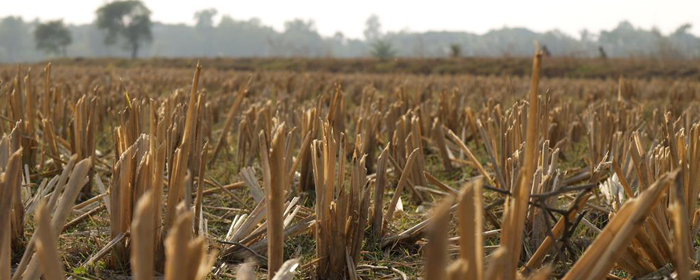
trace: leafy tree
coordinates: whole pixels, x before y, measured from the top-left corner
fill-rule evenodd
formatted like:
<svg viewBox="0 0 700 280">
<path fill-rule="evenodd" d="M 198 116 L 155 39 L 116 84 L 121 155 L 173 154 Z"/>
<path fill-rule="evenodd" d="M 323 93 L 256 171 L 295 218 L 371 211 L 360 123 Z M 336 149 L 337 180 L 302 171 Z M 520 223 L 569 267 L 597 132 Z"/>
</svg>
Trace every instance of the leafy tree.
<svg viewBox="0 0 700 280">
<path fill-rule="evenodd" d="M 35 43 L 37 49 L 42 51 L 47 54 L 52 54 L 56 55 L 60 54 L 66 56 L 66 47 L 72 43 L 72 37 L 70 32 L 63 22 L 62 20 L 55 20 L 39 24 L 36 28 L 34 32 Z"/>
<path fill-rule="evenodd" d="M 668 37 L 673 43 L 674 47 L 678 49 L 679 53 L 686 59 L 691 58 L 691 59 L 700 57 L 700 38 L 693 35 L 690 31 L 692 28 L 692 24 L 687 23 L 680 26 L 672 33 Z"/>
<path fill-rule="evenodd" d="M 602 46 L 599 46 L 598 48 L 599 54 L 599 58 L 603 59 L 607 59 L 607 54 Z"/>
<path fill-rule="evenodd" d="M 107 45 L 114 45 L 121 38 L 124 42 L 124 47 L 131 52 L 132 59 L 137 57 L 138 52 L 143 43 L 152 41 L 151 25 L 152 25 L 150 18 L 151 11 L 139 0 L 129 0 L 127 1 L 116 1 L 104 5 L 97 10 L 97 27 L 106 32 L 104 42 Z"/>
<path fill-rule="evenodd" d="M 27 24 L 25 24 L 21 17 L 14 17 L 10 16 L 0 20 L 0 59 L 7 61 L 22 61 L 24 57 L 25 51 L 30 39 L 27 35 L 30 34 L 29 29 Z"/>
<path fill-rule="evenodd" d="M 689 34 L 689 32 L 692 28 L 692 24 L 688 23 L 685 23 L 678 27 L 672 35 L 678 36 L 687 35 Z"/>
<path fill-rule="evenodd" d="M 293 19 L 284 23 L 285 28 L 283 33 L 280 34 L 276 52 L 279 55 L 305 57 L 317 57 L 324 54 L 324 43 L 323 38 L 317 33 L 315 22 L 311 20 Z"/>
<path fill-rule="evenodd" d="M 248 20 L 236 20 L 227 15 L 223 15 L 220 21 L 214 31 L 216 54 L 224 56 L 268 56 L 273 54 L 268 43 L 270 38 L 278 36 L 276 31 L 270 27 L 264 25 L 259 19 L 255 18 Z"/>
<path fill-rule="evenodd" d="M 380 20 L 378 16 L 374 14 L 373 14 L 366 20 L 364 32 L 363 33 L 366 41 L 369 42 L 375 41 L 381 39 L 382 35 L 381 26 Z"/>
<path fill-rule="evenodd" d="M 396 52 L 393 48 L 393 47 L 390 41 L 386 40 L 376 40 L 372 45 L 372 56 L 381 60 L 386 60 L 390 59 L 394 57 Z"/>
<path fill-rule="evenodd" d="M 195 24 L 194 29 L 197 33 L 193 36 L 195 39 L 195 45 L 198 53 L 197 55 L 207 56 L 215 53 L 214 48 L 216 42 L 215 33 L 214 18 L 218 12 L 215 8 L 211 8 L 209 9 L 200 10 L 194 13 Z M 190 37 L 190 41 L 194 38 Z"/>
<path fill-rule="evenodd" d="M 450 45 L 450 57 L 454 58 L 458 58 L 461 57 L 462 49 L 461 45 L 456 43 L 454 43 Z"/>
<path fill-rule="evenodd" d="M 213 8 L 202 10 L 195 12 L 194 17 L 196 21 L 195 27 L 198 29 L 209 29 L 213 28 L 214 24 L 214 22 L 213 18 L 217 15 L 218 11 Z"/>
<path fill-rule="evenodd" d="M 612 57 L 629 56 L 648 56 L 652 55 L 657 51 L 659 46 L 663 46 L 659 41 L 659 37 L 663 37 L 658 30 L 646 30 L 635 28 L 629 21 L 621 21 L 616 28 L 608 31 L 601 31 L 598 39 L 598 43 L 603 46 L 608 56 Z"/>
</svg>

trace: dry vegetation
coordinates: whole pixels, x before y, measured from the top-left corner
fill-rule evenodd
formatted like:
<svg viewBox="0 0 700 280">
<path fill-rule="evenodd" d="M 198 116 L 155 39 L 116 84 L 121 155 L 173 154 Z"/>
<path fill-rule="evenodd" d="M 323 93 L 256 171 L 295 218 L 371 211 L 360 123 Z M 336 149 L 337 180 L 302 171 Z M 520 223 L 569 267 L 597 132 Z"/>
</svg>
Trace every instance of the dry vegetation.
<svg viewBox="0 0 700 280">
<path fill-rule="evenodd" d="M 500 76 L 381 74 L 341 74 L 326 72 L 245 72 L 198 65 L 188 68 L 157 64 L 139 68 L 63 62 L 56 65 L 0 66 L 0 279 L 236 279 L 551 279 L 657 278 L 691 279 L 697 276 L 700 178 L 700 82 L 669 79 L 573 79 L 548 77 L 537 54 L 526 78 Z"/>
<path fill-rule="evenodd" d="M 368 58 L 242 58 L 218 58 L 205 58 L 200 61 L 208 69 L 244 71 L 289 71 L 302 72 L 394 74 L 398 73 L 424 75 L 432 74 L 439 75 L 466 75 L 529 76 L 532 70 L 531 59 L 523 57 L 473 57 L 451 58 L 416 58 L 404 57 L 381 61 Z M 700 78 L 700 65 L 697 60 L 670 60 L 643 58 L 616 58 L 598 59 L 556 56 L 547 57 L 541 68 L 542 74 L 548 77 L 571 78 L 603 78 L 623 76 L 630 78 L 643 78 L 696 79 Z M 79 58 L 55 60 L 56 65 L 78 65 L 88 67 L 103 67 L 110 64 L 119 67 L 150 67 L 191 68 L 197 59 L 152 58 L 136 60 L 109 58 L 85 59 Z"/>
</svg>

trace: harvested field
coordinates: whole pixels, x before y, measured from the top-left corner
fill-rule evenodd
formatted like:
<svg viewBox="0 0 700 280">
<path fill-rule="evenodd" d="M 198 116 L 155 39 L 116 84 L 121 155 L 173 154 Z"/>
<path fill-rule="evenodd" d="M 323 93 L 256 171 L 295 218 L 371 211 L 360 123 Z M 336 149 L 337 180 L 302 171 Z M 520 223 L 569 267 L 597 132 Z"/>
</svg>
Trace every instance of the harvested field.
<svg viewBox="0 0 700 280">
<path fill-rule="evenodd" d="M 700 87 L 693 64 L 684 62 L 687 77 L 673 72 L 631 72 L 631 62 L 611 60 L 606 62 L 613 70 L 577 75 L 538 55 L 514 73 L 460 71 L 332 71 L 333 62 L 308 61 L 309 71 L 289 71 L 296 67 L 228 67 L 214 61 L 171 60 L 148 64 L 96 60 L 58 61 L 52 64 L 0 65 L 0 279 L 275 279 L 662 279 L 692 279 L 697 278 L 700 177 Z"/>
</svg>

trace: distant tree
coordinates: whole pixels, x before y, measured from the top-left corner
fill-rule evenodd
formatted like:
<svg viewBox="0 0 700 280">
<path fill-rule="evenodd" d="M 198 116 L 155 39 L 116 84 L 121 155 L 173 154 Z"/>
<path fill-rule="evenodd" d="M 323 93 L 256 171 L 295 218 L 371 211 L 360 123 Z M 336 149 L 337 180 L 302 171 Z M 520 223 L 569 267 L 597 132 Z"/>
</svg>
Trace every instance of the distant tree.
<svg viewBox="0 0 700 280">
<path fill-rule="evenodd" d="M 659 58 L 664 59 L 678 59 L 682 58 L 682 54 L 676 47 L 670 37 L 665 37 L 657 27 L 653 27 L 651 32 L 655 38 L 656 50 L 654 55 Z"/>
<path fill-rule="evenodd" d="M 317 33 L 316 29 L 316 25 L 313 20 L 293 19 L 284 23 L 285 28 L 285 32 L 291 33 L 295 33 L 311 35 L 312 34 Z"/>
<path fill-rule="evenodd" d="M 365 27 L 365 28 L 363 33 L 366 41 L 368 42 L 372 42 L 381 39 L 382 37 L 381 25 L 379 17 L 375 14 L 373 14 L 366 20 Z"/>
<path fill-rule="evenodd" d="M 328 38 L 324 40 L 325 49 L 324 54 L 325 57 L 334 57 L 340 54 L 342 55 L 343 50 L 347 45 L 348 40 L 342 32 L 336 31 L 333 36 Z"/>
<path fill-rule="evenodd" d="M 660 45 L 660 33 L 658 29 L 646 30 L 639 28 L 635 28 L 629 21 L 621 21 L 615 29 L 607 31 L 601 31 L 597 43 L 605 48 L 608 57 L 619 57 L 623 56 L 632 57 L 649 57 L 659 53 L 658 47 L 663 45 L 663 41 Z"/>
<path fill-rule="evenodd" d="M 23 55 L 29 40 L 27 34 L 31 34 L 28 30 L 27 24 L 24 23 L 21 17 L 14 17 L 10 16 L 3 18 L 0 22 L 0 59 L 7 61 L 19 61 L 23 60 Z"/>
<path fill-rule="evenodd" d="M 584 28 L 585 29 L 583 29 L 579 31 L 580 39 L 581 42 L 586 42 L 591 40 L 592 39 L 592 35 L 590 31 L 589 30 Z"/>
<path fill-rule="evenodd" d="M 692 24 L 688 23 L 685 23 L 678 27 L 671 35 L 672 36 L 692 36 L 689 31 L 692 29 Z"/>
<path fill-rule="evenodd" d="M 130 0 L 126 1 L 117 1 L 106 4 L 101 7 L 96 11 L 97 17 L 97 27 L 106 32 L 104 39 L 105 45 L 114 45 L 120 38 L 125 41 L 123 46 L 128 50 L 130 50 L 132 59 L 136 58 L 140 47 L 145 43 L 152 41 L 151 25 L 152 25 L 150 18 L 151 11 L 139 0 Z"/>
<path fill-rule="evenodd" d="M 47 54 L 51 54 L 56 55 L 60 54 L 64 56 L 66 55 L 66 47 L 72 43 L 72 37 L 70 32 L 64 24 L 62 20 L 55 20 L 44 23 L 40 23 L 36 28 L 34 32 L 34 36 L 37 49 L 42 51 Z"/>
<path fill-rule="evenodd" d="M 698 58 L 700 55 L 700 38 L 694 36 L 690 31 L 692 28 L 692 24 L 687 23 L 680 26 L 672 33 L 668 37 L 671 42 L 678 50 L 682 54 L 684 58 Z"/>
<path fill-rule="evenodd" d="M 390 59 L 394 57 L 396 52 L 395 51 L 390 41 L 386 40 L 376 40 L 372 45 L 372 56 L 381 60 L 386 60 Z"/>
<path fill-rule="evenodd" d="M 425 37 L 423 33 L 419 33 L 412 36 L 410 45 L 412 45 L 412 51 L 413 55 L 420 58 L 424 58 L 426 55 L 429 43 L 426 43 Z"/>
<path fill-rule="evenodd" d="M 282 44 L 285 49 L 284 52 L 286 55 L 307 57 L 314 56 L 320 56 L 324 55 L 324 49 L 323 38 L 317 33 L 315 21 L 311 20 L 293 19 L 284 23 L 285 28 L 280 37 Z"/>
<path fill-rule="evenodd" d="M 603 59 L 607 59 L 607 54 L 602 46 L 599 46 L 598 48 L 599 54 L 599 58 Z"/>
<path fill-rule="evenodd" d="M 194 17 L 194 18 L 196 22 L 195 26 L 199 29 L 208 29 L 213 28 L 214 24 L 214 20 L 213 19 L 218 13 L 217 9 L 211 8 L 209 9 L 202 10 L 195 12 Z"/>
<path fill-rule="evenodd" d="M 461 57 L 462 49 L 461 45 L 456 43 L 452 43 L 454 44 L 450 44 L 450 57 L 454 58 L 458 58 Z"/>
<path fill-rule="evenodd" d="M 215 35 L 214 18 L 218 12 L 215 8 L 208 9 L 202 10 L 195 12 L 194 17 L 196 23 L 194 29 L 196 33 L 196 39 L 194 43 L 198 52 L 198 55 L 208 56 L 216 54 L 215 50 L 216 40 Z"/>
<path fill-rule="evenodd" d="M 269 43 L 270 38 L 274 37 L 278 34 L 270 27 L 264 25 L 258 18 L 253 18 L 243 21 L 236 20 L 227 15 L 223 15 L 217 26 L 214 30 L 214 45 L 217 55 L 228 56 L 270 56 L 276 54 Z"/>
<path fill-rule="evenodd" d="M 335 33 L 334 33 L 333 37 L 331 37 L 332 40 L 337 42 L 339 43 L 343 43 L 345 40 L 345 36 L 342 32 L 338 31 Z"/>
</svg>

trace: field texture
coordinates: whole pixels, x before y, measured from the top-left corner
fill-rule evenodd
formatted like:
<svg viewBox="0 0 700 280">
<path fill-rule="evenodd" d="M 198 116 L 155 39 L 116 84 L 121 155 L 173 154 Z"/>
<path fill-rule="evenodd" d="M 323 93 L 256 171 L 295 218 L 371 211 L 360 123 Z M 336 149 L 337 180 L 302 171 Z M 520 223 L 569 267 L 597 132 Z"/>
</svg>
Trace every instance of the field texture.
<svg viewBox="0 0 700 280">
<path fill-rule="evenodd" d="M 63 60 L 44 65 L 0 65 L 0 279 L 249 279 L 666 279 L 694 279 L 697 274 L 700 178 L 700 72 L 697 63 L 617 60 L 552 60 L 537 55 L 533 59 L 393 60 L 201 60 Z"/>
</svg>

